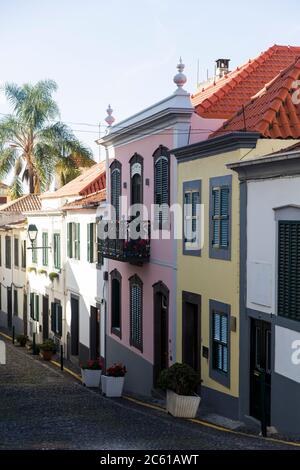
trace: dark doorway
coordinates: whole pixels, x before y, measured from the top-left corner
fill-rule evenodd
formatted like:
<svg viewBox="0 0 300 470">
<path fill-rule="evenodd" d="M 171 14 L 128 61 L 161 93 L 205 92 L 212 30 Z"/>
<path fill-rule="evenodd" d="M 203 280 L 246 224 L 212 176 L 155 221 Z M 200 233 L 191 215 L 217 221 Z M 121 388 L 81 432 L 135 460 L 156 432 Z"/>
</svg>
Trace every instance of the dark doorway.
<svg viewBox="0 0 300 470">
<path fill-rule="evenodd" d="M 24 335 L 27 336 L 28 334 L 28 322 L 27 305 L 27 295 L 28 294 L 24 293 L 23 298 L 23 321 Z"/>
<path fill-rule="evenodd" d="M 43 341 L 45 341 L 49 336 L 49 300 L 48 296 L 43 296 L 43 310 L 42 314 L 43 318 Z"/>
<path fill-rule="evenodd" d="M 262 418 L 262 410 L 264 405 L 267 421 L 267 425 L 270 425 L 271 384 L 271 324 L 261 320 L 251 319 L 251 335 L 250 358 L 250 415 L 259 420 Z M 265 374 L 264 386 L 262 386 L 262 374 Z"/>
<path fill-rule="evenodd" d="M 8 328 L 12 329 L 12 289 L 11 287 L 7 287 L 7 311 L 8 319 L 7 317 L 8 323 Z"/>
<path fill-rule="evenodd" d="M 71 355 L 74 356 L 78 356 L 79 352 L 79 299 L 76 297 L 71 296 Z"/>
<path fill-rule="evenodd" d="M 200 356 L 201 346 L 201 296 L 199 295 L 187 292 L 183 292 L 182 317 L 182 362 L 189 365 L 201 375 L 201 360 Z"/>
<path fill-rule="evenodd" d="M 100 358 L 100 308 L 95 307 L 91 305 L 90 314 L 90 358 L 93 360 Z"/>
<path fill-rule="evenodd" d="M 159 282 L 153 285 L 154 305 L 154 387 L 156 387 L 160 372 L 164 369 L 168 367 L 169 361 L 169 340 L 168 327 L 169 305 L 169 291 L 163 282 Z"/>
</svg>

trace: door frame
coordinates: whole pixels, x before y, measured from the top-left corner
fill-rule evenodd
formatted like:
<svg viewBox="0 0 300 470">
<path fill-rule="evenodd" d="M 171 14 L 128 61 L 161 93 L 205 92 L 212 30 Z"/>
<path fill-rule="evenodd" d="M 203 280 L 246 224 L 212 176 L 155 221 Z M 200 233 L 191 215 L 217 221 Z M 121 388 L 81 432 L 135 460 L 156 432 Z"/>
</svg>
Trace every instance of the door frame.
<svg viewBox="0 0 300 470">
<path fill-rule="evenodd" d="M 71 315 L 70 330 L 70 356 L 77 357 L 79 356 L 80 348 L 80 298 L 78 295 L 72 294 L 71 293 L 70 298 Z M 78 309 L 78 329 L 77 327 L 78 335 L 77 350 L 77 354 L 72 354 L 72 300 L 73 300 L 77 301 Z"/>
<path fill-rule="evenodd" d="M 90 336 L 89 355 L 91 360 L 101 359 L 101 310 L 99 304 L 96 304 L 96 306 L 92 305 L 90 305 Z M 99 326 L 98 334 L 99 342 L 99 355 L 97 358 L 96 348 L 97 340 L 96 342 L 97 335 L 97 331 L 94 330 L 95 324 Z M 97 317 L 99 314 L 99 322 L 97 321 Z M 93 315 L 96 315 L 96 323 L 95 320 L 95 316 Z"/>
<path fill-rule="evenodd" d="M 186 304 L 189 303 L 197 306 L 198 312 L 198 333 L 197 337 L 198 341 L 198 353 L 197 355 L 198 359 L 197 368 L 196 372 L 198 372 L 201 380 L 201 295 L 193 293 L 186 291 L 182 291 L 182 353 L 181 357 L 183 362 L 183 358 L 186 334 L 186 325 L 185 321 L 186 315 Z"/>
<path fill-rule="evenodd" d="M 155 388 L 160 370 L 160 363 L 161 351 L 160 344 L 156 341 L 157 333 L 157 329 L 159 325 L 161 334 L 161 324 L 158 320 L 158 310 L 156 307 L 156 298 L 157 294 L 161 294 L 165 296 L 167 301 L 166 316 L 167 320 L 166 325 L 166 334 L 167 356 L 167 365 L 169 365 L 169 299 L 170 293 L 168 288 L 163 281 L 159 281 L 152 285 L 153 289 L 153 352 L 154 356 L 153 367 L 153 384 Z"/>
</svg>

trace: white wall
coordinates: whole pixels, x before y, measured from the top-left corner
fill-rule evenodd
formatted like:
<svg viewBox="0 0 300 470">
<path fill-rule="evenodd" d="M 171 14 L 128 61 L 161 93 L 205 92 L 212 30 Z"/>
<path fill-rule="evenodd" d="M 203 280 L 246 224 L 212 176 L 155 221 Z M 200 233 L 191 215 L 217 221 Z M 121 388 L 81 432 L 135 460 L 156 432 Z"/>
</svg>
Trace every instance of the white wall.
<svg viewBox="0 0 300 470">
<path fill-rule="evenodd" d="M 300 177 L 286 177 L 273 179 L 248 182 L 247 225 L 247 307 L 256 310 L 276 314 L 276 274 L 277 270 L 276 261 L 276 250 L 277 238 L 275 216 L 273 208 L 291 204 L 295 204 L 300 205 Z"/>
</svg>

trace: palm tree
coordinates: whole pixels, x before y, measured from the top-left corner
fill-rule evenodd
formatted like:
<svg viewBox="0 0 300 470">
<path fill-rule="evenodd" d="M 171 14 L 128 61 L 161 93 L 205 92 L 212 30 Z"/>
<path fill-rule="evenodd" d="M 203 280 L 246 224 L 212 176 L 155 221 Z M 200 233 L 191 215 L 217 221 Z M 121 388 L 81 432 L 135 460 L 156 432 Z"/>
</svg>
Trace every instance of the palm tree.
<svg viewBox="0 0 300 470">
<path fill-rule="evenodd" d="M 38 194 L 48 188 L 54 176 L 58 175 L 59 179 L 63 184 L 79 174 L 78 158 L 82 167 L 90 166 L 94 163 L 91 150 L 79 141 L 68 126 L 57 120 L 59 113 L 58 107 L 51 95 L 58 89 L 56 83 L 52 80 L 43 80 L 34 85 L 26 84 L 19 86 L 13 83 L 9 83 L 4 86 L 4 91 L 7 99 L 12 106 L 13 113 L 5 116 L 0 122 L 0 179 L 14 170 L 14 176 L 11 191 L 12 197 L 19 197 L 22 193 L 22 181 L 27 181 L 30 193 Z"/>
</svg>

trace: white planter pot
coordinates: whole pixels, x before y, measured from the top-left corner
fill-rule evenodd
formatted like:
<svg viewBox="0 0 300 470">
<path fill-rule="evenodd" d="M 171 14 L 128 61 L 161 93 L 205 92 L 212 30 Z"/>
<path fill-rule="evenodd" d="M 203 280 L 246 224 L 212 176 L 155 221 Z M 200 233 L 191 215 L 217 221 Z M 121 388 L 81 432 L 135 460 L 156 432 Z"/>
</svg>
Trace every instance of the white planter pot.
<svg viewBox="0 0 300 470">
<path fill-rule="evenodd" d="M 167 390 L 167 412 L 176 417 L 189 418 L 195 418 L 200 404 L 201 399 L 198 395 L 191 396 L 187 396 L 179 395 L 174 392 L 170 390 Z"/>
<path fill-rule="evenodd" d="M 81 369 L 82 380 L 83 384 L 87 387 L 99 387 L 101 378 L 102 370 L 101 370 Z"/>
<path fill-rule="evenodd" d="M 101 377 L 101 381 L 102 393 L 106 395 L 108 397 L 121 397 L 122 395 L 125 377 L 114 377 L 102 375 Z"/>
</svg>

